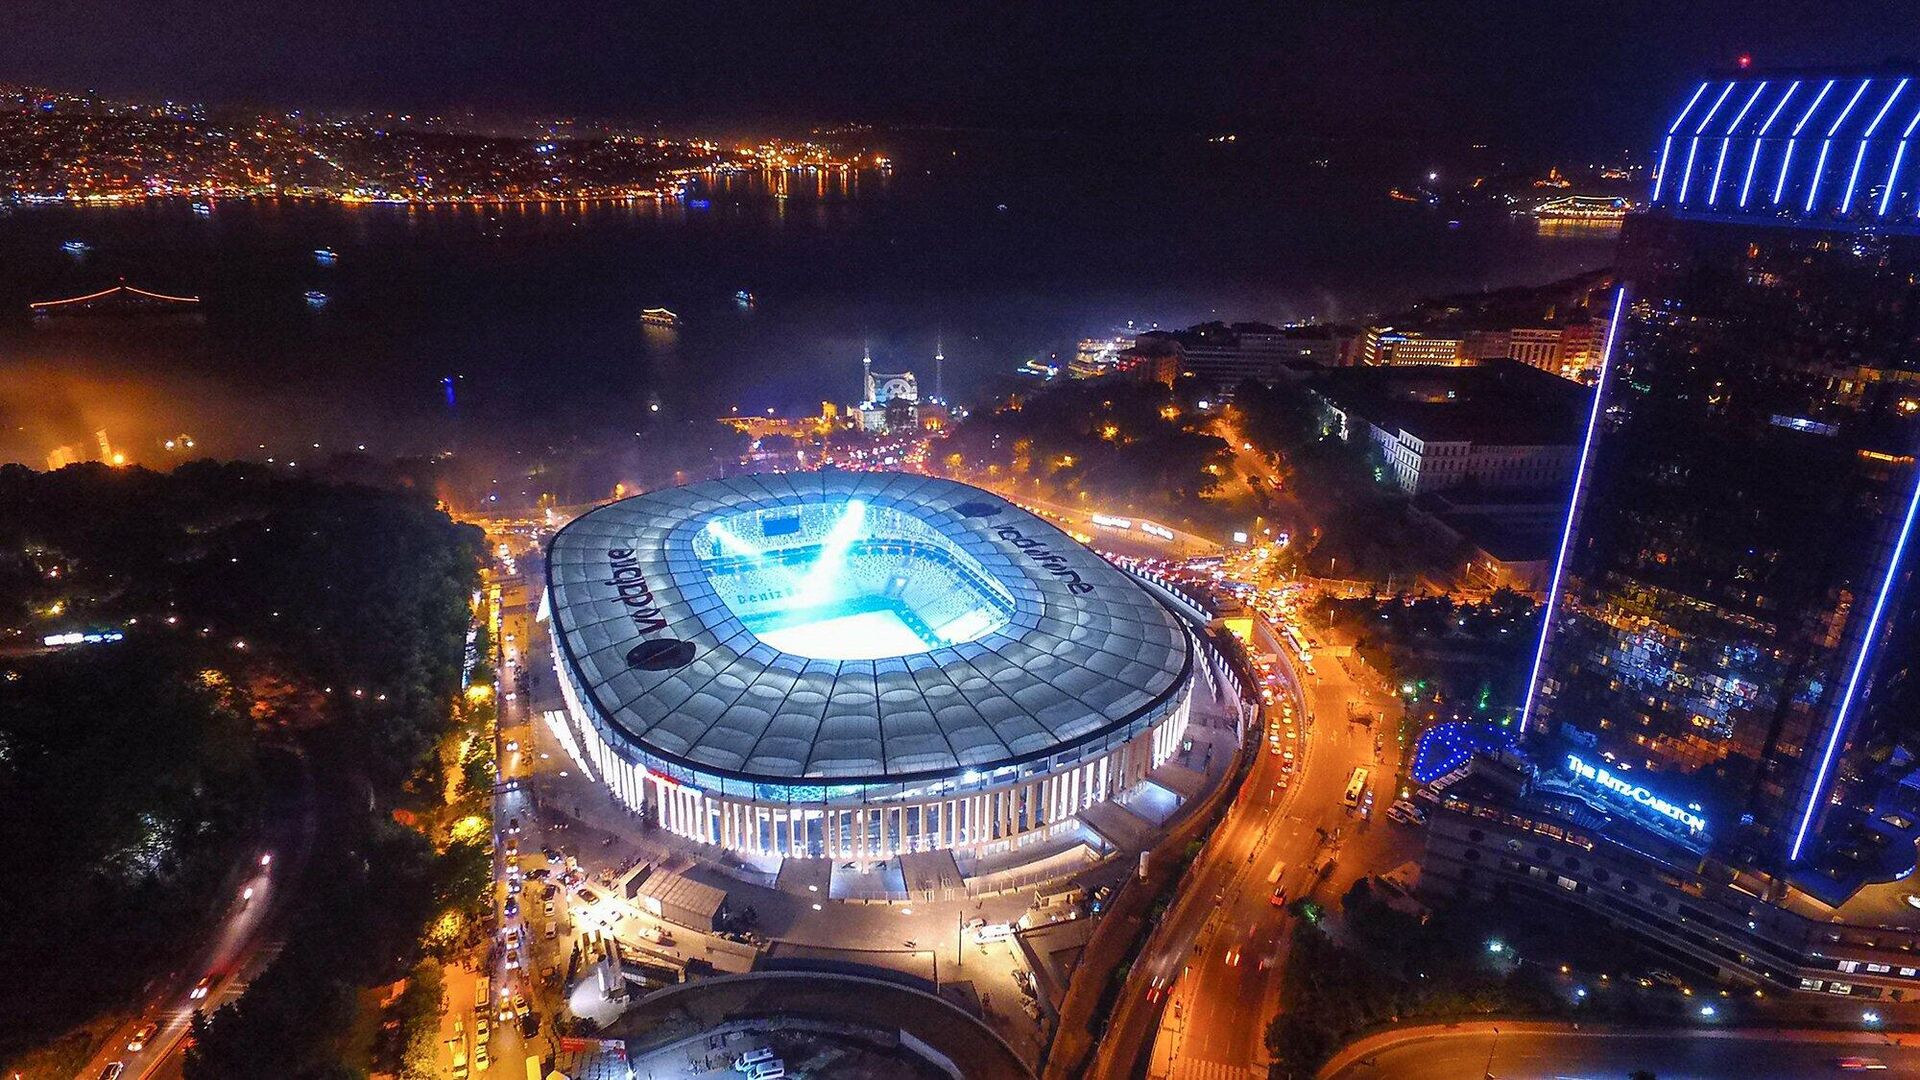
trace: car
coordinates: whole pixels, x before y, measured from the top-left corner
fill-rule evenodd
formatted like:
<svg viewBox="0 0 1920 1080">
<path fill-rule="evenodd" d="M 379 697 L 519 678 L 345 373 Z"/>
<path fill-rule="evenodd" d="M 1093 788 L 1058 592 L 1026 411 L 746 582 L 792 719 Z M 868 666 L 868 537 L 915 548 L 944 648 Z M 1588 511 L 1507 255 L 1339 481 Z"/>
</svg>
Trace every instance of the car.
<svg viewBox="0 0 1920 1080">
<path fill-rule="evenodd" d="M 522 890 L 522 883 L 520 879 L 516 877 L 509 878 L 507 887 L 509 895 L 518 895 Z"/>
<path fill-rule="evenodd" d="M 581 903 L 589 905 L 599 902 L 600 896 L 591 889 L 582 887 L 577 890 L 577 895 Z"/>
<path fill-rule="evenodd" d="M 124 1062 L 114 1061 L 106 1066 L 100 1075 L 100 1080 L 118 1080 L 124 1070 Z"/>
<path fill-rule="evenodd" d="M 472 1057 L 472 1067 L 477 1070 L 486 1070 L 490 1068 L 489 1046 L 484 1042 L 480 1042 L 475 1045 Z"/>
<path fill-rule="evenodd" d="M 159 1030 L 159 1023 L 150 1021 L 138 1028 L 125 1047 L 129 1053 L 137 1053 L 143 1050 L 146 1046 L 157 1034 Z"/>
<path fill-rule="evenodd" d="M 1270 905 L 1276 907 L 1284 907 L 1287 902 L 1287 895 L 1284 887 L 1279 887 L 1274 889 L 1270 896 Z"/>
<path fill-rule="evenodd" d="M 504 910 L 505 914 L 508 918 L 516 918 L 519 914 L 519 905 L 516 897 L 509 896 L 505 904 Z"/>
<path fill-rule="evenodd" d="M 483 1015 L 476 1015 L 474 1029 L 474 1039 L 480 1043 L 485 1043 L 490 1036 L 490 1028 L 487 1018 Z"/>
<path fill-rule="evenodd" d="M 517 949 L 520 943 L 520 932 L 517 927 L 508 929 L 506 933 L 505 940 L 506 948 L 510 950 Z"/>
<path fill-rule="evenodd" d="M 546 939 L 551 940 L 555 938 L 557 934 L 557 925 L 552 922 L 548 922 L 544 927 L 542 936 Z"/>
<path fill-rule="evenodd" d="M 201 978 L 190 993 L 190 999 L 195 1000 L 205 999 L 209 995 L 213 977 L 211 974 Z"/>
<path fill-rule="evenodd" d="M 1884 1071 L 1889 1068 L 1884 1062 L 1877 1058 L 1854 1056 L 1846 1056 L 1836 1060 L 1835 1065 L 1843 1071 Z"/>
<path fill-rule="evenodd" d="M 521 829 L 518 816 L 509 818 L 508 829 L 509 834 L 518 834 Z"/>
<path fill-rule="evenodd" d="M 1270 751 L 1273 755 L 1278 756 L 1282 753 L 1282 747 L 1277 743 L 1270 743 Z"/>
<path fill-rule="evenodd" d="M 555 906 L 552 900 L 543 900 L 542 912 L 545 918 L 552 919 L 555 914 Z"/>
<path fill-rule="evenodd" d="M 509 856 L 516 856 L 518 852 L 518 842 L 516 837 L 510 835 L 506 840 L 505 847 L 506 851 Z"/>
<path fill-rule="evenodd" d="M 524 1022 L 531 1012 L 524 993 L 514 993 L 512 1001 L 514 1015 Z"/>
<path fill-rule="evenodd" d="M 520 966 L 520 955 L 518 950 L 509 950 L 506 955 L 506 970 L 511 971 L 518 970 Z"/>
<path fill-rule="evenodd" d="M 518 740 L 508 740 L 505 745 L 505 749 L 509 752 L 517 752 L 519 748 Z"/>
<path fill-rule="evenodd" d="M 1148 1003 L 1156 1003 L 1164 999 L 1167 995 L 1167 989 L 1170 981 L 1166 975 L 1157 975 L 1151 980 L 1146 996 Z"/>
<path fill-rule="evenodd" d="M 1293 751 L 1289 749 L 1282 752 L 1283 762 L 1288 765 L 1292 765 L 1296 759 Z"/>
<path fill-rule="evenodd" d="M 1661 969 L 1655 969 L 1648 972 L 1648 977 L 1653 983 L 1666 986 L 1678 990 L 1685 990 L 1685 982 L 1672 972 Z"/>
</svg>

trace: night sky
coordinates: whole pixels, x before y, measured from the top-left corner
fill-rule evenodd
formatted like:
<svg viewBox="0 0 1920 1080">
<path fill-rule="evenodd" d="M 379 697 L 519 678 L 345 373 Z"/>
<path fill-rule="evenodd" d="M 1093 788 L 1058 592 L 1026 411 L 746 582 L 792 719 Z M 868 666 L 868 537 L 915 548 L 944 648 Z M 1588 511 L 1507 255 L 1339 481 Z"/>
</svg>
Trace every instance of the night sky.
<svg viewBox="0 0 1920 1080">
<path fill-rule="evenodd" d="M 1111 4 L 585 3 L 578 0 L 392 0 L 388 2 L 3 0 L 0 4 L 0 80 L 218 103 L 418 110 L 507 110 L 738 126 L 844 121 L 1098 130 L 1145 127 L 1483 139 L 1553 148 L 1599 149 L 1644 142 L 1649 115 L 1663 111 L 1690 77 L 1750 51 L 1758 65 L 1876 64 L 1902 45 L 1919 52 L 1920 2 L 1435 2 Z"/>
</svg>

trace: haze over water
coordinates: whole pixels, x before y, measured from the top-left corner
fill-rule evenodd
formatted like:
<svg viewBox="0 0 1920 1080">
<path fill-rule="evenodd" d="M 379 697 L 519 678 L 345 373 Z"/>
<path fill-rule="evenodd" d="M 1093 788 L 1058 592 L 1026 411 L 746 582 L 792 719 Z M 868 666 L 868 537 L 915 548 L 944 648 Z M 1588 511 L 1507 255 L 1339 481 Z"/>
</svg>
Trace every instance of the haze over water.
<svg viewBox="0 0 1920 1080">
<path fill-rule="evenodd" d="M 798 412 L 856 398 L 863 341 L 881 370 L 916 369 L 928 381 L 937 336 L 946 346 L 948 396 L 967 402 L 1034 353 L 1069 352 L 1075 339 L 1131 320 L 1177 327 L 1209 319 L 1351 318 L 1425 295 L 1543 281 L 1607 262 L 1612 235 L 1542 238 L 1530 221 L 1488 211 L 1449 229 L 1446 212 L 1386 200 L 1384 190 L 1420 166 L 1401 151 L 1076 141 L 1049 137 L 939 133 L 875 139 L 894 155 L 894 170 L 841 177 L 720 177 L 670 204 L 425 209 L 270 202 L 224 203 L 200 217 L 184 201 L 115 208 L 22 208 L 0 218 L 0 458 L 42 466 L 53 446 L 87 442 L 102 427 L 138 461 L 160 462 L 159 441 L 189 431 L 205 453 L 253 457 L 358 445 L 380 453 L 487 452 L 611 436 L 644 424 L 656 394 L 663 416 L 702 417 L 729 410 Z M 121 277 L 144 288 L 204 296 L 204 326 L 35 330 L 24 313 L 27 302 L 101 289 Z M 676 333 L 641 326 L 647 306 L 669 306 L 686 320 Z M 60 246 L 77 238 L 94 249 L 77 259 Z M 440 384 L 460 375 L 450 410 Z M 331 267 L 314 260 L 319 246 L 339 253 Z M 330 297 L 317 311 L 303 297 L 311 289 Z M 733 299 L 741 288 L 756 295 L 750 310 Z"/>
</svg>

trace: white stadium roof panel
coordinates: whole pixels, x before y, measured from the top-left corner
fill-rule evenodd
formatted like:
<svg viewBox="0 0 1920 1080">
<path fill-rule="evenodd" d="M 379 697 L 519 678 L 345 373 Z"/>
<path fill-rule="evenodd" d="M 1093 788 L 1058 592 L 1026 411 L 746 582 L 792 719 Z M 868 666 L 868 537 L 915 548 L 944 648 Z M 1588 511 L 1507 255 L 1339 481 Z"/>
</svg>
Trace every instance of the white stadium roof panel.
<svg viewBox="0 0 1920 1080">
<path fill-rule="evenodd" d="M 950 481 L 904 474 L 823 472 L 739 477 L 649 493 L 595 509 L 562 529 L 549 549 L 548 576 L 555 632 L 582 692 L 602 715 L 640 749 L 673 762 L 760 782 L 881 782 L 1028 760 L 1126 725 L 1170 701 L 1191 668 L 1190 645 L 1177 619 L 1135 582 L 1053 526 L 995 495 Z M 862 537 L 882 547 L 934 536 L 957 553 L 935 573 L 983 573 L 1011 604 L 999 626 L 973 639 L 885 659 L 821 660 L 780 652 L 758 639 L 718 592 L 694 546 L 695 537 L 716 520 L 795 507 L 846 504 L 850 499 L 893 520 L 909 516 L 919 532 L 902 538 Z M 927 624 L 986 626 L 985 620 L 952 602 Z M 909 575 L 894 579 L 891 588 L 912 587 Z"/>
</svg>

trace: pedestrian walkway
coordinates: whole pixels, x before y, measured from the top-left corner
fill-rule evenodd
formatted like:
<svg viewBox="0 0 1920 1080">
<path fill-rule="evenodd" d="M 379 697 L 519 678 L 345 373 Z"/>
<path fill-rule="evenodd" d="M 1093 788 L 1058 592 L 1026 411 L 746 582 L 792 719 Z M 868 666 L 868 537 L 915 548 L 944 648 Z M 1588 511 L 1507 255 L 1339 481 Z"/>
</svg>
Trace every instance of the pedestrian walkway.
<svg viewBox="0 0 1920 1080">
<path fill-rule="evenodd" d="M 1247 1080 L 1251 1078 L 1265 1078 L 1268 1074 L 1267 1068 L 1251 1065 L 1240 1065 L 1194 1058 L 1182 1058 L 1175 1063 L 1167 1080 Z"/>
</svg>

